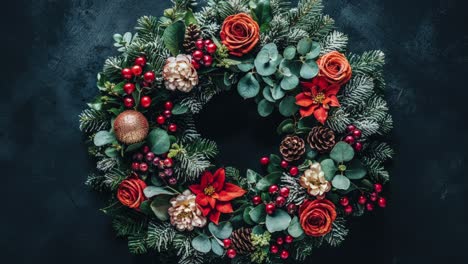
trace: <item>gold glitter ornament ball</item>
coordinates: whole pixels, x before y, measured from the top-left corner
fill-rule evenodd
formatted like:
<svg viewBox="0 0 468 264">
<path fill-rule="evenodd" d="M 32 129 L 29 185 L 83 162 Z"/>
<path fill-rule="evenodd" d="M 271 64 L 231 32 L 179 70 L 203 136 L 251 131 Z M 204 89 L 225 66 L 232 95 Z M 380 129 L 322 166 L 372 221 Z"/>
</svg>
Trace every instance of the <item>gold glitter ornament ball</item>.
<svg viewBox="0 0 468 264">
<path fill-rule="evenodd" d="M 149 130 L 149 124 L 145 116 L 141 113 L 137 111 L 131 110 L 126 110 L 118 115 L 114 122 L 114 131 L 116 136 L 119 141 L 128 145 L 140 142 L 144 140 L 148 134 Z"/>
</svg>

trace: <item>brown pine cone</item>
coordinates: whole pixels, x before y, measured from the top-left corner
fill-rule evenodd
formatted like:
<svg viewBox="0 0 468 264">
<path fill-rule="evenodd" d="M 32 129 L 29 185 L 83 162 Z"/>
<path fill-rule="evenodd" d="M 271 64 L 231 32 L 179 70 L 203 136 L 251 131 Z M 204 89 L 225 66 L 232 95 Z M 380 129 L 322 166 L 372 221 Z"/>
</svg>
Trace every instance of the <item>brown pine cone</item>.
<svg viewBox="0 0 468 264">
<path fill-rule="evenodd" d="M 201 33 L 200 29 L 197 25 L 191 24 L 186 28 L 185 35 L 183 45 L 184 48 L 187 53 L 190 54 L 196 49 L 195 42 L 199 39 L 201 38 Z"/>
<path fill-rule="evenodd" d="M 234 250 L 239 254 L 247 254 L 254 251 L 256 249 L 255 248 L 252 243 L 251 238 L 252 229 L 243 227 L 241 228 L 236 230 L 232 232 L 230 239 L 231 239 L 231 245 Z"/>
<path fill-rule="evenodd" d="M 310 146 L 313 150 L 315 150 L 320 153 L 325 153 L 331 151 L 335 144 L 335 136 L 334 132 L 330 129 L 326 127 L 320 126 L 315 126 L 317 127 L 313 127 L 309 134 L 307 138 L 307 141 Z"/>
<path fill-rule="evenodd" d="M 303 139 L 297 136 L 295 136 L 289 135 L 285 137 L 281 143 L 280 148 L 280 152 L 285 160 L 289 162 L 295 161 L 300 159 L 301 157 L 305 152 L 305 143 Z"/>
</svg>

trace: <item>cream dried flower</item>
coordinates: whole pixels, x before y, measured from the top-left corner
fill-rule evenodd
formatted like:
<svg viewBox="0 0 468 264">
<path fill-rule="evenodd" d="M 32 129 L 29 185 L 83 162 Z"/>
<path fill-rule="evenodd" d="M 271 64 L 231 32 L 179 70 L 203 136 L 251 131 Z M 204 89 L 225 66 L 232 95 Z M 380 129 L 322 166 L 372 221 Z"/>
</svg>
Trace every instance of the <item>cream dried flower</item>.
<svg viewBox="0 0 468 264">
<path fill-rule="evenodd" d="M 191 231 L 196 227 L 202 227 L 206 225 L 207 221 L 206 217 L 202 215 L 202 213 L 195 200 L 196 196 L 192 194 L 190 190 L 185 190 L 184 192 L 176 197 L 172 198 L 170 201 L 171 206 L 168 210 L 169 215 L 171 224 L 175 226 L 177 230 L 182 231 L 186 230 Z"/>
<path fill-rule="evenodd" d="M 325 193 L 331 190 L 331 186 L 330 182 L 325 179 L 325 175 L 321 167 L 320 163 L 313 163 L 310 168 L 305 171 L 304 174 L 300 177 L 299 182 L 302 187 L 307 189 L 308 195 L 315 196 L 319 199 L 323 198 Z"/>
<path fill-rule="evenodd" d="M 196 70 L 192 64 L 192 58 L 188 55 L 181 54 L 176 57 L 169 57 L 163 69 L 163 75 L 165 82 L 165 87 L 169 90 L 173 91 L 177 89 L 178 90 L 184 92 L 190 92 L 194 86 L 198 85 L 198 75 Z"/>
</svg>

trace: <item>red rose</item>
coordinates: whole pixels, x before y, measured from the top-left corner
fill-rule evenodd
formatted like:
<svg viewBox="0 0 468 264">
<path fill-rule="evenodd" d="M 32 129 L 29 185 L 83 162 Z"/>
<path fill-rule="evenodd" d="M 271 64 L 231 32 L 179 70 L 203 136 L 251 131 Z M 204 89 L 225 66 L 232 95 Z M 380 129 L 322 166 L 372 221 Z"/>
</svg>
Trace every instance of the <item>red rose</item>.
<svg viewBox="0 0 468 264">
<path fill-rule="evenodd" d="M 131 178 L 122 181 L 119 186 L 117 193 L 117 197 L 122 204 L 130 208 L 139 208 L 141 204 L 146 198 L 143 191 L 147 186 L 145 182 L 140 179 L 136 178 Z"/>
<path fill-rule="evenodd" d="M 220 34 L 222 42 L 228 49 L 231 55 L 240 57 L 252 50 L 256 45 L 259 41 L 260 37 L 260 29 L 258 23 L 255 21 L 248 15 L 244 13 L 240 13 L 238 14 L 229 16 L 224 20 Z"/>
<path fill-rule="evenodd" d="M 300 206 L 299 213 L 300 223 L 305 233 L 310 236 L 316 237 L 320 237 L 325 235 L 330 232 L 332 228 L 332 224 L 336 218 L 337 215 L 335 209 L 335 205 L 330 201 L 326 199 L 320 200 L 307 200 Z"/>
<path fill-rule="evenodd" d="M 320 71 L 319 72 L 319 76 L 325 77 L 330 84 L 335 84 L 340 86 L 344 84 L 350 80 L 352 75 L 352 70 L 350 65 L 348 61 L 344 55 L 336 51 L 332 51 L 324 55 L 318 59 L 317 63 L 319 67 Z"/>
</svg>

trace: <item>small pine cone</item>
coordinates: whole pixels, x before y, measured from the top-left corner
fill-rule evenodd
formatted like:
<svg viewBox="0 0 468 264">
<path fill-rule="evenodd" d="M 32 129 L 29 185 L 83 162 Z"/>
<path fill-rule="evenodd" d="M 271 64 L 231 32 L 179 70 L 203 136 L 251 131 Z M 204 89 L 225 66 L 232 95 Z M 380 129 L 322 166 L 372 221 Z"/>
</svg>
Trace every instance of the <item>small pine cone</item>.
<svg viewBox="0 0 468 264">
<path fill-rule="evenodd" d="M 305 144 L 304 140 L 297 136 L 295 136 L 289 135 L 285 137 L 281 143 L 280 148 L 280 152 L 285 160 L 289 162 L 295 161 L 300 159 L 301 157 L 305 152 Z"/>
<path fill-rule="evenodd" d="M 315 150 L 320 153 L 325 153 L 331 151 L 335 144 L 335 136 L 334 132 L 330 129 L 326 127 L 320 126 L 315 126 L 317 127 L 313 127 L 309 134 L 307 138 L 307 141 L 310 146 L 313 150 Z"/>
<path fill-rule="evenodd" d="M 231 245 L 233 249 L 235 249 L 238 254 L 247 254 L 254 251 L 255 249 L 254 245 L 252 243 L 251 237 L 252 229 L 243 227 L 241 228 L 236 230 L 232 232 L 230 239 L 231 239 Z"/>
<path fill-rule="evenodd" d="M 201 32 L 199 26 L 194 24 L 191 24 L 186 28 L 183 46 L 186 52 L 190 54 L 191 53 L 196 50 L 195 42 L 199 39 L 201 38 Z"/>
</svg>

